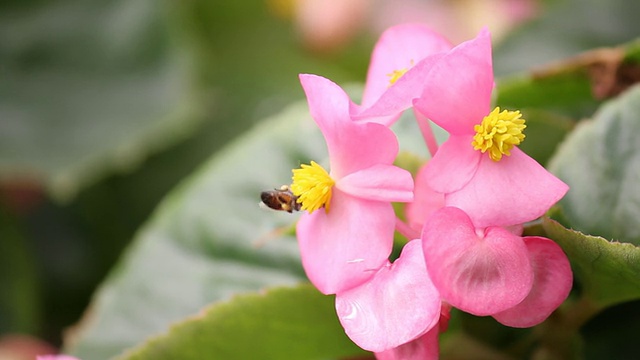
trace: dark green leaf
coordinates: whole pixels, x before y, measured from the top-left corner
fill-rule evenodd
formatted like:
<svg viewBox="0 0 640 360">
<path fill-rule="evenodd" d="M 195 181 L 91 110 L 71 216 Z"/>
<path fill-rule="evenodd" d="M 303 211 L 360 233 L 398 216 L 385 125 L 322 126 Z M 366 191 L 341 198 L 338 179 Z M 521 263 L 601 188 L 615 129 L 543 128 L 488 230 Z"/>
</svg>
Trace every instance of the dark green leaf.
<svg viewBox="0 0 640 360">
<path fill-rule="evenodd" d="M 609 102 L 602 107 L 592 120 L 581 123 L 562 145 L 550 166 L 551 171 L 570 186 L 570 190 L 560 203 L 567 218 L 572 227 L 584 233 L 602 236 L 606 238 L 640 244 L 640 189 L 638 185 L 640 178 L 640 142 L 637 137 L 640 132 L 640 87 L 635 87 L 616 99 Z"/>
<path fill-rule="evenodd" d="M 548 236 L 559 244 L 565 252 L 570 260 L 575 275 L 578 279 L 587 298 L 601 308 L 626 301 L 640 299 L 640 248 L 628 243 L 613 242 L 600 237 L 585 235 L 577 231 L 567 229 L 554 220 L 545 219 L 543 225 Z"/>
<path fill-rule="evenodd" d="M 324 359 L 359 355 L 366 353 L 350 341 L 345 334 L 335 314 L 333 297 L 321 295 L 311 284 L 292 288 L 272 289 L 264 293 L 243 295 L 232 298 L 229 302 L 215 304 L 203 310 L 199 314 L 171 327 L 168 333 L 155 338 L 132 350 L 120 358 L 130 360 L 215 359 L 234 360 L 255 359 L 272 360 L 301 359 Z"/>
</svg>

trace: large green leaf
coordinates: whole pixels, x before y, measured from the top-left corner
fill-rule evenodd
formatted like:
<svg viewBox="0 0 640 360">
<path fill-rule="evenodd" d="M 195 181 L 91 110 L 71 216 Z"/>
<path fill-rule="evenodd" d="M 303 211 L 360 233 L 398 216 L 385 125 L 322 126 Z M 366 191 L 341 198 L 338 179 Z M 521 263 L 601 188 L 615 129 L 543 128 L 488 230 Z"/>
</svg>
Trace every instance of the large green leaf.
<svg viewBox="0 0 640 360">
<path fill-rule="evenodd" d="M 126 1 L 82 0 L 58 1 L 49 2 L 11 3 L 2 5 L 0 13 L 0 143 L 0 180 L 8 178 L 34 178 L 52 191 L 53 195 L 64 198 L 72 196 L 83 186 L 116 169 L 130 169 L 155 150 L 165 147 L 192 132 L 195 126 L 191 114 L 198 108 L 187 98 L 190 84 L 184 53 L 172 43 L 167 29 L 165 7 L 155 1 L 147 0 L 131 2 Z"/>
<path fill-rule="evenodd" d="M 638 185 L 640 178 L 640 142 L 637 137 L 640 132 L 640 87 L 634 87 L 620 97 L 605 104 L 591 120 L 581 123 L 563 144 L 549 166 L 556 175 L 570 186 L 570 190 L 560 203 L 567 218 L 572 227 L 584 233 L 602 236 L 611 239 L 640 244 L 640 189 Z"/>
<path fill-rule="evenodd" d="M 566 253 L 571 262 L 572 268 L 581 285 L 581 288 L 587 299 L 598 307 L 602 308 L 626 301 L 640 299 L 640 249 L 632 244 L 615 242 L 599 237 L 587 235 L 574 230 L 567 229 L 554 220 L 545 219 L 543 225 L 547 235 L 558 243 Z"/>
<path fill-rule="evenodd" d="M 205 309 L 198 314 L 178 324 L 172 326 L 168 333 L 153 339 L 125 354 L 121 359 L 138 360 L 179 359 L 183 360 L 218 359 L 230 360 L 259 359 L 267 360 L 306 359 L 324 359 L 359 355 L 366 353 L 347 338 L 335 314 L 333 297 L 324 296 L 309 284 L 292 288 L 280 288 L 261 293 L 257 293 L 233 297 L 230 302 L 219 303 Z"/>
<path fill-rule="evenodd" d="M 291 236 L 268 240 L 262 248 L 256 245 L 280 227 L 291 225 L 296 219 L 295 215 L 264 210 L 258 206 L 260 191 L 289 183 L 291 169 L 310 158 L 323 159 L 325 150 L 321 136 L 308 116 L 306 106 L 300 104 L 283 113 L 280 118 L 265 122 L 219 153 L 196 174 L 185 182 L 166 199 L 148 224 L 140 231 L 134 244 L 97 294 L 94 302 L 80 328 L 70 343 L 69 349 L 85 360 L 108 358 L 156 333 L 164 331 L 169 324 L 198 311 L 208 303 L 227 298 L 236 293 L 260 289 L 266 286 L 297 283 L 305 278 L 302 271 L 295 241 Z"/>
</svg>

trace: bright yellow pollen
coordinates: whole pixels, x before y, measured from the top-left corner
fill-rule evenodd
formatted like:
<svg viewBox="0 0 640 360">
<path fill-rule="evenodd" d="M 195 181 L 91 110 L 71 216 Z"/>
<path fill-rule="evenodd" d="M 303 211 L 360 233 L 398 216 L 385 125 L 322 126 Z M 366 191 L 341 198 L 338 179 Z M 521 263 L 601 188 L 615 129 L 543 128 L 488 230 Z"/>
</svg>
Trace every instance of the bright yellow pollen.
<svg viewBox="0 0 640 360">
<path fill-rule="evenodd" d="M 328 214 L 332 192 L 332 188 L 335 182 L 329 175 L 324 168 L 312 160 L 310 165 L 302 164 L 301 168 L 292 170 L 293 174 L 292 181 L 290 188 L 294 195 L 298 197 L 297 202 L 301 204 L 301 209 L 306 210 L 310 213 L 324 206 Z"/>
<path fill-rule="evenodd" d="M 395 70 L 391 73 L 390 73 L 386 75 L 390 77 L 389 82 L 389 87 L 393 85 L 399 79 L 409 70 L 407 69 L 401 69 L 399 70 Z"/>
<path fill-rule="evenodd" d="M 518 111 L 511 111 L 505 110 L 501 112 L 499 107 L 496 107 L 490 114 L 485 117 L 480 125 L 475 125 L 474 130 L 477 132 L 472 143 L 475 150 L 479 150 L 483 153 L 488 151 L 491 159 L 495 161 L 500 161 L 503 155 L 510 156 L 510 150 L 515 146 L 520 144 L 525 138 L 523 131 L 526 127 L 524 119 L 521 119 L 522 114 Z"/>
</svg>

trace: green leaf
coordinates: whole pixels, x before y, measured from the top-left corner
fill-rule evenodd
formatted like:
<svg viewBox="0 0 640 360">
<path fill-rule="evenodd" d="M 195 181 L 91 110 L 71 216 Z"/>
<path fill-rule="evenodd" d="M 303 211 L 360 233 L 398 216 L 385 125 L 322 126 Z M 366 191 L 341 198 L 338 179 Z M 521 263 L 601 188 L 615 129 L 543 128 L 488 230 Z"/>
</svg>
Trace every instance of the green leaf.
<svg viewBox="0 0 640 360">
<path fill-rule="evenodd" d="M 640 178 L 640 142 L 638 138 L 640 131 L 640 87 L 634 87 L 616 99 L 606 103 L 590 121 L 582 122 L 567 139 L 550 164 L 550 170 L 570 186 L 569 192 L 560 202 L 564 214 L 572 227 L 582 232 L 640 245 L 640 189 L 638 185 Z"/>
<path fill-rule="evenodd" d="M 544 219 L 543 226 L 548 236 L 559 244 L 565 252 L 570 260 L 574 273 L 581 285 L 582 290 L 588 299 L 602 308 L 626 301 L 640 299 L 640 248 L 627 243 L 612 242 L 601 237 L 586 235 L 577 231 L 567 229 L 554 220 Z"/>
<path fill-rule="evenodd" d="M 537 18 L 515 30 L 496 50 L 494 65 L 501 74 L 512 73 L 571 56 L 584 51 L 599 47 L 612 46 L 630 41 L 638 36 L 637 14 L 640 13 L 640 2 L 633 0 L 558 0 L 542 2 L 546 7 L 541 10 Z"/>
<path fill-rule="evenodd" d="M 84 360 L 109 358 L 155 334 L 162 332 L 172 323 L 198 311 L 207 304 L 242 292 L 253 291 L 269 286 L 297 283 L 305 278 L 301 266 L 295 239 L 289 235 L 277 239 L 277 230 L 295 223 L 297 215 L 264 210 L 258 207 L 260 191 L 290 183 L 291 169 L 310 159 L 322 160 L 326 155 L 322 136 L 309 118 L 306 104 L 301 103 L 290 108 L 278 117 L 264 122 L 220 152 L 165 199 L 150 221 L 142 228 L 128 252 L 98 292 L 80 327 L 67 343 L 68 350 Z"/>
<path fill-rule="evenodd" d="M 578 121 L 593 114 L 604 98 L 613 96 L 624 90 L 635 81 L 640 81 L 638 77 L 640 66 L 640 48 L 637 41 L 617 48 L 592 50 L 559 63 L 549 65 L 527 73 L 509 77 L 500 80 L 496 89 L 496 104 L 502 108 L 521 110 L 527 122 L 526 139 L 520 148 L 541 163 L 545 165 L 555 152 L 558 145 Z"/>
<path fill-rule="evenodd" d="M 194 113 L 199 110 L 187 96 L 190 89 L 187 63 L 183 52 L 172 44 L 165 21 L 165 14 L 156 1 L 146 0 L 136 2 L 93 0 L 87 1 L 63 1 L 4 4 L 0 13 L 0 67 L 3 71 L 0 86 L 0 179 L 35 179 L 59 198 L 68 199 L 80 189 L 114 170 L 130 170 L 150 154 L 191 134 L 196 127 Z"/>
<path fill-rule="evenodd" d="M 557 148 L 574 126 L 574 122 L 568 118 L 548 111 L 531 108 L 521 109 L 526 122 L 525 141 L 518 147 L 544 166 L 554 154 Z"/>
<path fill-rule="evenodd" d="M 215 304 L 205 309 L 198 314 L 180 323 L 173 325 L 168 333 L 152 339 L 122 356 L 118 359 L 138 360 L 151 359 L 155 360 L 168 359 L 194 360 L 207 359 L 243 360 L 248 359 L 323 359 L 367 354 L 349 340 L 335 315 L 334 298 L 322 295 L 309 284 L 292 288 L 284 288 L 272 289 L 262 293 L 242 295 L 233 298 L 229 301 Z"/>
</svg>

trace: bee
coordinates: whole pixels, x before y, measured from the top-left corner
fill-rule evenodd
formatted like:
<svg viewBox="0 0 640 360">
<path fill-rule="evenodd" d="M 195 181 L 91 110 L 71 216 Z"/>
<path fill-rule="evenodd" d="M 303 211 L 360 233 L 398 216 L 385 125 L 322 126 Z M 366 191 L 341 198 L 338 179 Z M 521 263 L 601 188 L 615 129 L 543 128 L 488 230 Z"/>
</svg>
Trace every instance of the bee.
<svg viewBox="0 0 640 360">
<path fill-rule="evenodd" d="M 261 192 L 261 198 L 262 204 L 266 205 L 268 208 L 279 211 L 286 211 L 290 213 L 294 211 L 299 211 L 301 207 L 301 204 L 297 202 L 298 197 L 293 194 L 290 189 L 288 185 L 284 185 L 277 189 L 266 191 Z"/>
</svg>

